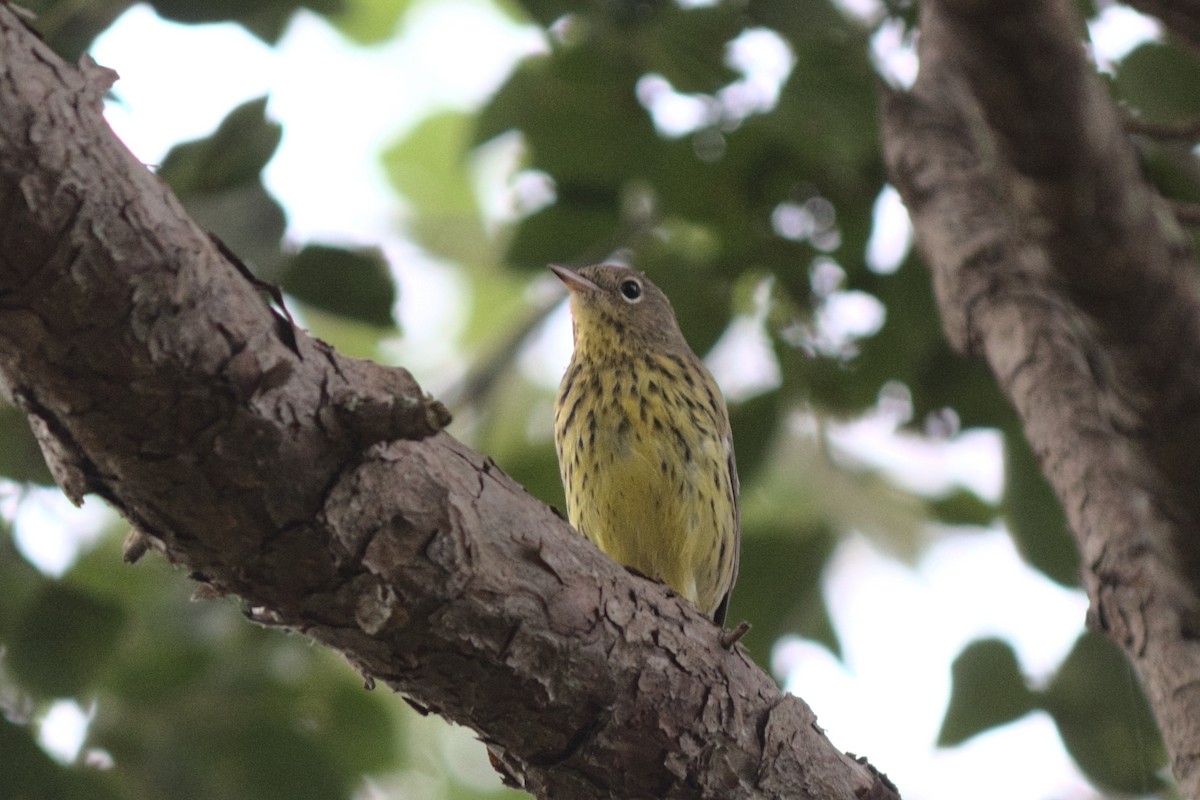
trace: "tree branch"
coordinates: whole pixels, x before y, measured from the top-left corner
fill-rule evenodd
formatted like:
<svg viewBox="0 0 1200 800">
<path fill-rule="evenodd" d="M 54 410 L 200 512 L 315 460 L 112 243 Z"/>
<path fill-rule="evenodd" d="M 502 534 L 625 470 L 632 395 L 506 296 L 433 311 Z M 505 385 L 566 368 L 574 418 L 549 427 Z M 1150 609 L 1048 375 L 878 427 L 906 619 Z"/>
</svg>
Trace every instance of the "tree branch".
<svg viewBox="0 0 1200 800">
<path fill-rule="evenodd" d="M 1188 144 L 1200 139 L 1200 118 L 1196 118 L 1172 122 L 1151 122 L 1124 112 L 1122 116 L 1124 128 L 1130 133 L 1143 135 L 1153 139 L 1164 140 L 1182 140 Z"/>
<path fill-rule="evenodd" d="M 1168 206 L 1144 180 L 1117 113 L 1088 62 L 1079 39 L 1082 25 L 1069 0 L 928 0 L 922 5 L 921 72 L 913 90 L 885 97 L 885 151 L 889 172 L 911 212 L 922 252 L 932 272 L 945 331 L 957 348 L 984 358 L 1023 419 L 1026 434 L 1066 509 L 1083 558 L 1084 582 L 1092 602 L 1090 621 L 1125 649 L 1147 689 L 1185 797 L 1200 797 L 1200 537 L 1200 493 L 1194 488 L 1200 460 L 1200 292 L 1189 244 Z"/>
<path fill-rule="evenodd" d="M 713 624 L 659 584 L 633 576 L 605 557 L 484 458 L 439 430 L 446 417 L 405 371 L 345 358 L 272 313 L 255 288 L 185 214 L 173 194 L 114 138 L 100 114 L 101 97 L 114 74 L 86 63 L 81 71 L 64 65 L 0 3 L 0 324 L 0 374 L 5 392 L 26 411 L 61 486 L 76 503 L 89 491 L 110 501 L 167 555 L 217 592 L 239 594 L 256 620 L 297 630 L 340 651 L 367 676 L 404 693 L 414 704 L 476 729 L 509 781 L 543 797 L 896 798 L 883 776 L 830 746 L 804 701 L 782 693 L 740 650 L 723 650 Z"/>
</svg>

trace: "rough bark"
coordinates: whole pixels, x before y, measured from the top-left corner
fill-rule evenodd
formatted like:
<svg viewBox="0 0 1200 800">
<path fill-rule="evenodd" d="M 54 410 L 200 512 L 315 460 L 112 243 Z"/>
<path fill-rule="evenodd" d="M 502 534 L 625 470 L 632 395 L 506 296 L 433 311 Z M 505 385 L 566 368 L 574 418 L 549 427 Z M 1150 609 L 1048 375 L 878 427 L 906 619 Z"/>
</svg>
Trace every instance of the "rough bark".
<svg viewBox="0 0 1200 800">
<path fill-rule="evenodd" d="M 922 4 L 919 78 L 910 92 L 886 92 L 884 140 L 889 173 L 911 212 L 923 256 L 932 272 L 945 332 L 958 349 L 985 359 L 1023 420 L 1026 434 L 1066 510 L 1082 555 L 1083 580 L 1091 600 L 1090 622 L 1124 648 L 1148 692 L 1185 797 L 1200 798 L 1200 535 L 1200 491 L 1200 286 L 1190 244 L 1163 199 L 1146 183 L 1117 113 L 1081 46 L 1082 23 L 1068 0 L 928 0 Z"/>
<path fill-rule="evenodd" d="M 58 481 L 72 500 L 94 492 L 109 501 L 170 558 L 217 591 L 239 595 L 257 620 L 299 631 L 340 651 L 368 677 L 403 693 L 414 704 L 476 729 L 508 780 L 544 798 L 886 798 L 898 795 L 873 769 L 831 747 L 804 701 L 785 694 L 739 650 L 722 648 L 717 627 L 660 585 L 631 575 L 605 557 L 484 458 L 440 431 L 445 415 L 405 371 L 348 359 L 289 325 L 184 212 L 169 190 L 117 141 L 101 117 L 101 95 L 114 76 L 96 66 L 65 66 L 0 3 L 0 374 L 6 394 L 26 411 Z"/>
</svg>

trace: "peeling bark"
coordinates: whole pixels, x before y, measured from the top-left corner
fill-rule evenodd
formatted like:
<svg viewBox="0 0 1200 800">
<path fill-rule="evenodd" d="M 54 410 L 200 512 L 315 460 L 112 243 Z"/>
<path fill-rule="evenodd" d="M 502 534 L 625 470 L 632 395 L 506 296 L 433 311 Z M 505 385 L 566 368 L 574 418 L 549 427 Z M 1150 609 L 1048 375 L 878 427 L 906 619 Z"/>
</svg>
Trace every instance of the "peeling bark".
<svg viewBox="0 0 1200 800">
<path fill-rule="evenodd" d="M 1023 420 L 1025 433 L 1066 510 L 1082 555 L 1083 579 L 1092 603 L 1088 621 L 1124 648 L 1147 690 L 1185 797 L 1200 797 L 1200 494 L 1200 283 L 1190 243 L 1165 202 L 1144 179 L 1120 119 L 1081 46 L 1082 23 L 1069 0 L 927 0 L 922 4 L 919 77 L 911 92 L 886 92 L 884 138 L 889 173 L 912 215 L 920 248 L 931 271 L 946 334 L 958 349 L 985 359 Z"/>
<path fill-rule="evenodd" d="M 409 702 L 477 730 L 507 780 L 545 798 L 890 798 L 896 790 L 868 765 L 831 747 L 804 701 L 785 694 L 738 649 L 725 650 L 712 623 L 662 586 L 625 572 L 491 464 L 443 432 L 445 409 L 425 396 L 408 372 L 347 358 L 290 326 L 185 213 L 170 191 L 117 141 L 101 117 L 101 95 L 115 76 L 93 65 L 65 66 L 0 3 L 0 375 L 5 393 L 27 413 L 62 488 L 75 501 L 93 492 L 119 509 L 154 546 L 205 584 L 205 592 L 238 594 L 255 620 L 301 632 L 339 651 L 368 678 L 404 693 Z"/>
</svg>

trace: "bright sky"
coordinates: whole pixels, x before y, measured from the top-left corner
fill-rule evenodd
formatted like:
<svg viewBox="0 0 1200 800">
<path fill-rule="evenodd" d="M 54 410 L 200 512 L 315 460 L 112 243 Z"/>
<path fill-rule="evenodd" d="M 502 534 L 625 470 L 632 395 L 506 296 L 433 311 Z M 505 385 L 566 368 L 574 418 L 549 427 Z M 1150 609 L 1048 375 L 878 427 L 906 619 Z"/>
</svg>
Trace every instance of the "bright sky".
<svg viewBox="0 0 1200 800">
<path fill-rule="evenodd" d="M 266 173 L 267 184 L 288 210 L 290 238 L 377 243 L 411 261 L 412 251 L 396 234 L 397 200 L 386 186 L 375 154 L 424 114 L 439 107 L 477 108 L 522 55 L 544 47 L 537 30 L 517 26 L 482 0 L 418 3 L 406 37 L 370 50 L 352 47 L 314 15 L 299 13 L 276 50 L 231 25 L 191 27 L 165 23 L 144 5 L 131 8 L 93 47 L 94 58 L 122 75 L 107 114 L 114 128 L 144 163 L 157 163 L 173 143 L 207 134 L 239 102 L 270 92 L 269 113 L 284 124 L 284 142 Z M 1087 601 L 1081 592 L 1063 590 L 1024 565 L 1003 531 L 973 531 L 942 537 L 913 568 L 884 555 L 863 536 L 851 536 L 839 549 L 825 577 L 825 592 L 846 651 L 844 664 L 814 643 L 793 639 L 778 643 L 773 663 L 789 689 L 806 698 L 838 747 L 865 755 L 897 782 L 907 799 L 1091 798 L 1092 792 L 1064 751 L 1049 717 L 1034 715 L 948 750 L 933 747 L 949 693 L 949 664 L 972 639 L 996 635 L 1013 643 L 1025 673 L 1037 682 L 1051 674 L 1081 631 Z M 1001 492 L 1001 443 L 994 432 L 969 431 L 940 444 L 895 434 L 895 421 L 882 415 L 838 428 L 832 436 L 835 449 L 886 469 L 914 490 L 937 492 L 959 483 L 993 499 Z M 96 529 L 97 503 L 75 512 L 57 493 L 39 492 L 19 505 L 17 532 L 21 548 L 48 572 L 60 573 L 71 560 L 73 531 Z M 447 358 L 445 321 L 434 311 L 459 305 L 453 272 L 425 264 L 400 269 L 402 278 L 424 302 L 400 307 L 408 331 L 427 335 L 430 364 Z M 709 359 L 731 393 L 752 392 L 774 380 L 758 326 L 750 319 L 739 322 Z M 757 33 L 731 53 L 750 73 L 729 103 L 768 104 L 792 62 L 776 37 Z M 868 260 L 878 272 L 894 271 L 911 242 L 911 230 L 894 190 L 881 195 Z M 1112 6 L 1093 30 L 1101 63 L 1121 56 L 1137 39 L 1156 34 L 1156 27 L 1124 7 Z M 667 136 L 694 128 L 702 108 L 651 79 L 638 87 L 643 99 L 656 95 L 655 122 Z M 555 383 L 569 354 L 566 309 L 552 317 L 537 356 L 522 362 L 542 380 Z M 911 83 L 917 60 L 897 28 L 883 26 L 873 42 L 874 57 L 892 81 Z M 881 322 L 884 311 L 874 300 L 846 295 L 829 324 L 855 336 Z M 47 748 L 68 759 L 78 748 L 85 711 L 64 703 L 53 712 L 61 722 L 47 726 Z M 853 12 L 869 17 L 880 10 L 876 0 L 854 0 Z M 470 53 L 471 58 L 447 58 L 449 52 Z"/>
</svg>

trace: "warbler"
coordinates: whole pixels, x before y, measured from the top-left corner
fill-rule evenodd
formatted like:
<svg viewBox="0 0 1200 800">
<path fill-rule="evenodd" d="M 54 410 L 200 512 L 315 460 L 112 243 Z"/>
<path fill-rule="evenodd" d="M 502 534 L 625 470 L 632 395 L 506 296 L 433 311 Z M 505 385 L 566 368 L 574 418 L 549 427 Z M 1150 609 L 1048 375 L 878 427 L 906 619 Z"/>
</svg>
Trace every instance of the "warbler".
<svg viewBox="0 0 1200 800">
<path fill-rule="evenodd" d="M 722 625 L 738 569 L 740 542 L 737 477 L 728 412 L 722 394 L 708 370 L 687 344 L 667 296 L 642 273 L 627 266 L 601 264 L 574 271 L 554 264 L 549 267 L 570 290 L 574 353 L 562 380 L 555 405 L 555 441 L 570 523 L 616 561 L 663 582 Z"/>
</svg>

